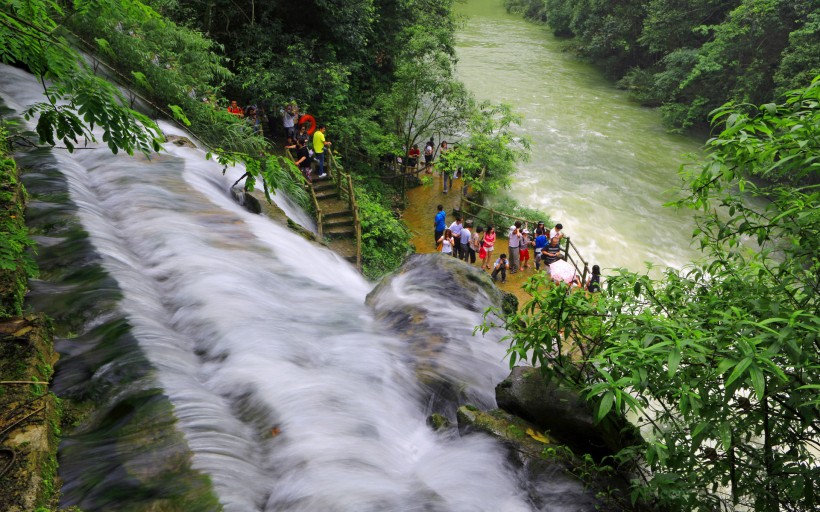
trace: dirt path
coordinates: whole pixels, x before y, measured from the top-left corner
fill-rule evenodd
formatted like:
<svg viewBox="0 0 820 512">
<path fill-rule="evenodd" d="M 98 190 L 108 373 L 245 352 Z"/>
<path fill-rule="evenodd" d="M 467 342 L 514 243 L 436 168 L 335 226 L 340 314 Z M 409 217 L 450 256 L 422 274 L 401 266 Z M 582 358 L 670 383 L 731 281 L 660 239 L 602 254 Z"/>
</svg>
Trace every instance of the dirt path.
<svg viewBox="0 0 820 512">
<path fill-rule="evenodd" d="M 433 176 L 433 183 L 408 190 L 408 206 L 403 213 L 403 220 L 410 229 L 412 234 L 411 241 L 414 245 L 417 253 L 430 253 L 435 252 L 436 248 L 434 241 L 434 218 L 437 211 L 437 205 L 442 204 L 447 214 L 446 221 L 448 227 L 455 219 L 453 213 L 454 209 L 459 207 L 460 199 L 461 179 L 455 180 L 455 187 L 447 194 L 443 194 L 443 179 L 439 176 Z M 497 286 L 507 292 L 515 294 L 522 304 L 531 297 L 523 291 L 522 286 L 526 280 L 535 273 L 532 247 L 530 249 L 530 263 L 531 267 L 515 274 L 508 273 L 506 283 L 497 282 Z M 508 242 L 506 235 L 508 226 L 495 226 L 498 234 L 495 246 L 494 257 L 490 263 L 491 265 L 502 252 L 508 254 Z M 480 268 L 481 264 L 478 260 L 473 266 Z"/>
</svg>

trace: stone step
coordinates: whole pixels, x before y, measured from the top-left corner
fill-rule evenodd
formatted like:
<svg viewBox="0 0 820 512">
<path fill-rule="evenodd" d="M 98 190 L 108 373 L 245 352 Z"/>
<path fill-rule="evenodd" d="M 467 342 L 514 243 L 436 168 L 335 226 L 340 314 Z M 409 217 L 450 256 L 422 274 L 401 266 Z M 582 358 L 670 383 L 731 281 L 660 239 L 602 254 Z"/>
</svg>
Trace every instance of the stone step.
<svg viewBox="0 0 820 512">
<path fill-rule="evenodd" d="M 343 218 L 350 217 L 352 220 L 352 213 L 348 210 L 344 209 L 342 210 L 325 213 L 323 215 L 323 219 L 327 220 L 331 219 L 335 219 L 345 217 Z"/>
<path fill-rule="evenodd" d="M 354 222 L 352 216 L 348 218 L 337 218 L 327 219 L 325 216 L 323 219 L 323 225 L 324 229 L 328 229 L 336 227 L 353 226 Z"/>
<path fill-rule="evenodd" d="M 340 237 L 351 237 L 355 236 L 355 229 L 351 226 L 323 226 L 323 236 Z"/>
<path fill-rule="evenodd" d="M 328 180 L 324 180 L 318 181 L 314 180 L 313 187 L 315 192 L 317 192 L 331 189 L 336 190 L 337 188 L 334 182 Z"/>
<path fill-rule="evenodd" d="M 319 193 L 317 192 L 316 194 L 317 200 L 321 201 L 321 200 L 338 198 L 339 196 L 338 192 L 334 190 L 335 191 L 327 191 Z"/>
</svg>

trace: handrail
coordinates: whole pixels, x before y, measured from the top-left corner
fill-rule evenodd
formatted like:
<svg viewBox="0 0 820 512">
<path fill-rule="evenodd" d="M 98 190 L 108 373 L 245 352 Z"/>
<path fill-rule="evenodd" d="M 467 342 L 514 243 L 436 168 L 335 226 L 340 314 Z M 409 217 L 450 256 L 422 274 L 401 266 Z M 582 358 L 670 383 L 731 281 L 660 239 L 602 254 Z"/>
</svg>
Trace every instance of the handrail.
<svg viewBox="0 0 820 512">
<path fill-rule="evenodd" d="M 353 186 L 352 177 L 347 173 L 347 178 L 349 194 L 349 200 L 350 206 L 354 219 L 354 226 L 356 237 L 356 265 L 360 272 L 362 268 L 361 255 L 361 234 L 362 236 L 361 224 L 359 216 L 359 208 L 356 200 Z"/>
<path fill-rule="evenodd" d="M 312 186 L 306 183 L 305 187 L 309 189 L 313 204 L 316 211 L 317 221 L 317 234 L 320 241 L 323 237 L 323 214 L 318 202 L 318 199 Z"/>
<path fill-rule="evenodd" d="M 589 264 L 581 255 L 579 250 L 567 235 L 566 240 L 565 260 L 573 265 L 577 272 L 581 274 L 582 287 L 586 281 L 586 277 L 589 271 Z M 572 249 L 577 257 L 583 265 L 583 270 L 581 270 L 573 258 L 570 249 Z"/>
<path fill-rule="evenodd" d="M 323 214 L 316 195 L 315 191 L 311 185 L 303 182 L 303 187 L 309 191 L 313 206 L 316 212 L 317 222 L 317 235 L 319 239 L 323 239 Z M 285 154 L 290 160 L 295 162 L 295 159 L 289 148 L 285 148 Z"/>
<path fill-rule="evenodd" d="M 362 268 L 362 250 L 361 235 L 362 235 L 360 214 L 358 204 L 355 197 L 352 176 L 344 172 L 342 167 L 337 161 L 334 153 L 328 150 L 327 152 L 328 160 L 328 167 L 331 177 L 336 183 L 338 193 L 340 198 L 343 198 L 342 191 L 346 194 L 350 209 L 353 216 L 354 226 L 354 230 L 356 237 L 356 267 L 360 272 Z"/>
<path fill-rule="evenodd" d="M 571 240 L 567 235 L 566 240 L 566 246 L 564 260 L 572 264 L 576 270 L 581 276 L 581 280 L 582 284 L 586 282 L 586 278 L 589 273 L 589 263 L 583 257 L 575 244 Z M 464 215 L 464 205 L 467 204 L 490 212 L 490 223 L 495 225 L 494 219 L 494 215 L 498 215 L 510 219 L 521 221 L 526 224 L 530 223 L 535 224 L 535 222 L 497 211 L 469 200 L 462 195 L 460 206 L 460 210 Z M 576 258 L 580 261 L 580 265 L 576 262 Z M 575 255 L 573 258 L 573 251 Z"/>
<path fill-rule="evenodd" d="M 537 222 L 507 214 L 502 212 L 497 211 L 490 208 L 471 201 L 467 199 L 462 195 L 461 200 L 460 211 L 464 211 L 463 205 L 466 203 L 467 204 L 489 211 L 491 216 L 490 219 L 490 223 L 495 226 L 494 217 L 496 214 L 500 216 L 527 224 L 532 224 L 536 226 Z"/>
</svg>

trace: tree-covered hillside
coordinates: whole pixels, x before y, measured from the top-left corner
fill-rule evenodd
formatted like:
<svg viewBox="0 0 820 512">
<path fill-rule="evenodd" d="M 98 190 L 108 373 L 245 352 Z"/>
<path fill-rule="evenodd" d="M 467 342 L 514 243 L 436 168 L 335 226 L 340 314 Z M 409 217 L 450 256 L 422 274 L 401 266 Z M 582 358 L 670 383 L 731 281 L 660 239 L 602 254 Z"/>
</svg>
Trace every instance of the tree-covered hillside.
<svg viewBox="0 0 820 512">
<path fill-rule="evenodd" d="M 600 0 L 505 0 L 508 10 L 522 13 L 531 20 L 548 23 L 557 36 L 574 36 L 570 45 L 580 54 L 593 60 L 644 104 L 661 107 L 665 118 L 671 127 L 682 129 L 706 125 L 709 112 L 729 100 L 756 104 L 776 101 L 784 92 L 802 87 L 820 72 L 820 4 L 813 0 L 631 0 L 615 2 Z"/>
</svg>

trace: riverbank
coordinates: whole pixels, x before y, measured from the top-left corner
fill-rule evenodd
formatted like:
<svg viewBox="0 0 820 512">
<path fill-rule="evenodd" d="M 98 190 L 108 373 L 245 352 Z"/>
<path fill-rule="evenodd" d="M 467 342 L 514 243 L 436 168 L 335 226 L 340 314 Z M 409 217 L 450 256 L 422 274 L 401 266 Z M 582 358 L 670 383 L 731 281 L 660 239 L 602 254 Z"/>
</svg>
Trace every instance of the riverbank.
<svg viewBox="0 0 820 512">
<path fill-rule="evenodd" d="M 443 193 L 443 181 L 440 176 L 434 175 L 432 184 L 419 186 L 407 191 L 407 206 L 403 212 L 402 219 L 410 231 L 411 235 L 411 242 L 414 246 L 417 253 L 431 253 L 436 252 L 436 246 L 434 242 L 434 220 L 437 210 L 437 205 L 441 204 L 447 214 L 446 223 L 448 227 L 455 219 L 453 211 L 459 208 L 461 197 L 460 191 L 462 183 L 460 179 L 456 179 L 452 191 L 446 194 Z M 512 274 L 508 271 L 506 283 L 496 282 L 497 286 L 502 290 L 516 296 L 522 305 L 530 297 L 523 289 L 523 285 L 535 272 L 531 249 L 531 256 L 530 263 L 532 268 Z M 505 236 L 508 226 L 497 226 L 499 235 L 496 242 L 493 263 L 501 253 L 509 254 L 508 241 Z M 478 259 L 473 266 L 480 268 L 480 263 Z M 467 214 L 466 219 L 472 218 Z"/>
</svg>

